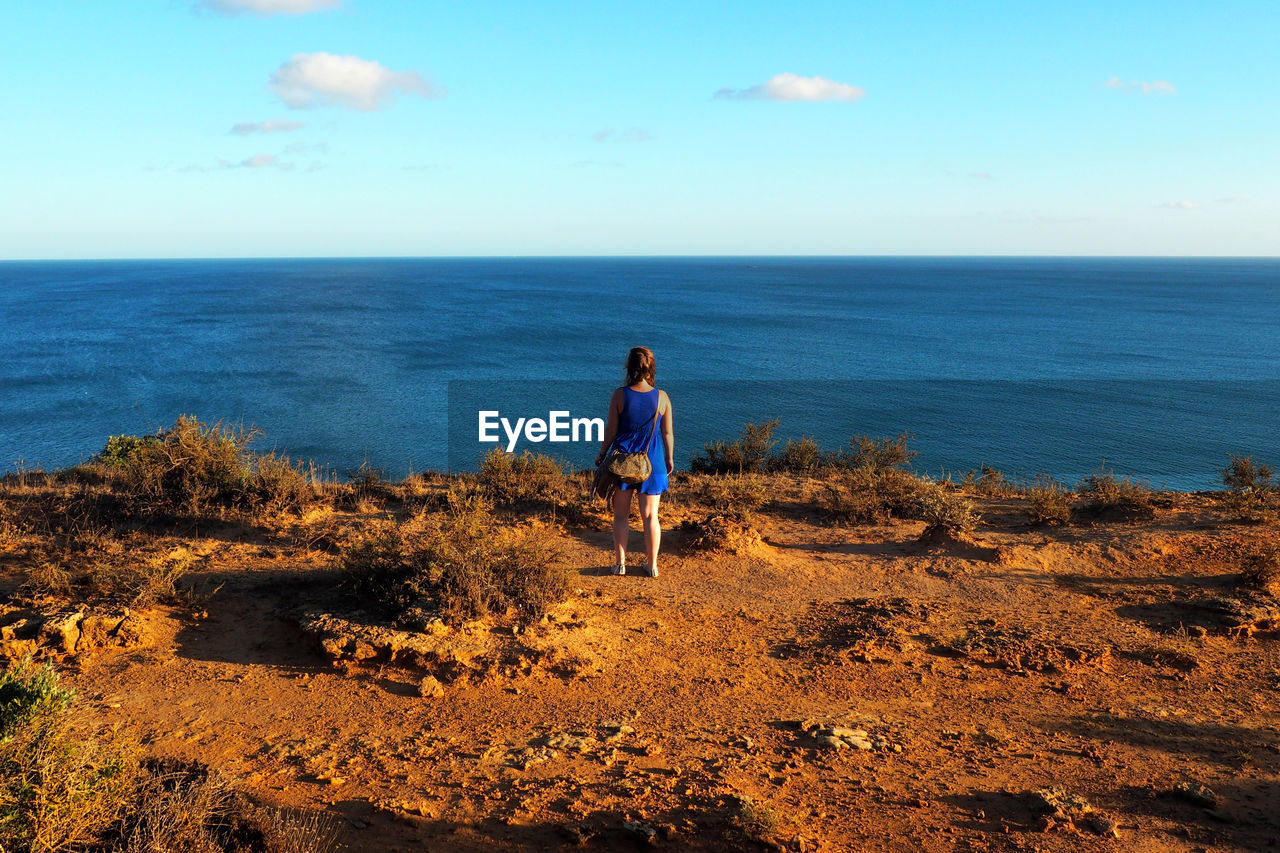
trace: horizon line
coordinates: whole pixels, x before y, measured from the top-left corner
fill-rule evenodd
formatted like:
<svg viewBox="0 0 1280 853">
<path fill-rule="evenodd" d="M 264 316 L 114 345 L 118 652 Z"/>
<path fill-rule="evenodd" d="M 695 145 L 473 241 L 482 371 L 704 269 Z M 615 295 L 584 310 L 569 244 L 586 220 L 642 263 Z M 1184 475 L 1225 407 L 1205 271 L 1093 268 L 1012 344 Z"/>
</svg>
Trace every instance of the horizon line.
<svg viewBox="0 0 1280 853">
<path fill-rule="evenodd" d="M 844 254 L 804 253 L 739 254 L 699 253 L 663 254 L 549 254 L 545 254 L 331 255 L 239 255 L 217 256 L 192 255 L 156 256 L 130 255 L 87 257 L 30 257 L 0 258 L 0 264 L 23 263 L 165 262 L 176 261 L 323 261 L 418 260 L 609 260 L 748 259 L 771 260 L 802 259 L 977 259 L 1182 260 L 1280 260 L 1280 255 L 1117 254 L 987 253 L 966 254 L 950 253 L 866 253 Z"/>
</svg>

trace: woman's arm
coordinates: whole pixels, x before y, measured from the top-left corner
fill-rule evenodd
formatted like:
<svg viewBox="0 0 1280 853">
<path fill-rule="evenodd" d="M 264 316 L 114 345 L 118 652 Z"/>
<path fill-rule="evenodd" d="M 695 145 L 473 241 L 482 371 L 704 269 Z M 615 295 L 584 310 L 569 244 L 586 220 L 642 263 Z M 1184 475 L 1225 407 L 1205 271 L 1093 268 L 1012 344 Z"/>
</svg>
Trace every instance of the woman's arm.
<svg viewBox="0 0 1280 853">
<path fill-rule="evenodd" d="M 609 448 L 616 437 L 618 428 L 618 422 L 622 406 L 622 391 L 620 387 L 614 391 L 610 399 L 608 415 L 601 448 L 595 460 L 597 466 L 601 464 Z"/>
<path fill-rule="evenodd" d="M 666 469 L 669 476 L 674 470 L 674 435 L 672 406 L 669 398 L 664 390 L 661 397 L 665 403 L 665 416 L 663 422 L 664 428 L 662 436 L 665 452 Z"/>
</svg>

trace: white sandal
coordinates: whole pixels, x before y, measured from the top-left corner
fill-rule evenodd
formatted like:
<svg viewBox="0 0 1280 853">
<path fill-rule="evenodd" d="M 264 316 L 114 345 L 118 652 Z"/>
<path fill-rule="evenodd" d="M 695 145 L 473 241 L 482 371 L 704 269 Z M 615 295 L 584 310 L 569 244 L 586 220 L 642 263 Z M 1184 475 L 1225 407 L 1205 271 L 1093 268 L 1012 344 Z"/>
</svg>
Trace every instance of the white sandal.
<svg viewBox="0 0 1280 853">
<path fill-rule="evenodd" d="M 617 576 L 621 576 L 626 574 L 626 568 L 625 564 L 619 564 L 613 566 L 611 570 L 611 574 Z"/>
</svg>

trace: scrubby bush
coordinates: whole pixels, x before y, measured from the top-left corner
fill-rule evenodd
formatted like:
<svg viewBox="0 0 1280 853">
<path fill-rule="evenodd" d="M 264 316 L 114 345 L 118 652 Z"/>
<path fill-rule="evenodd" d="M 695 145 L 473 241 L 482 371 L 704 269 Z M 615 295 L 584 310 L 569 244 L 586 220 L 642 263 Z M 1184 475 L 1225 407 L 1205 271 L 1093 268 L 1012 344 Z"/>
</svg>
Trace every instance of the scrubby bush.
<svg viewBox="0 0 1280 853">
<path fill-rule="evenodd" d="M 250 850 L 266 853 L 308 853 L 333 849 L 335 835 L 330 825 L 320 816 L 292 817 L 259 806 L 237 791 L 223 778 L 199 765 L 140 760 L 137 743 L 114 729 L 94 729 L 76 706 L 74 693 L 62 687 L 51 665 L 35 668 L 27 660 L 0 674 L 0 850 L 28 853 L 80 850 L 110 850 L 124 853 L 183 851 L 187 853 L 227 853 Z"/>
<path fill-rule="evenodd" d="M 399 525 L 387 521 L 376 525 L 341 552 L 340 563 L 346 574 L 346 586 L 354 595 L 373 600 L 397 618 L 414 609 L 438 609 L 456 621 L 514 608 L 526 618 L 537 619 L 568 593 L 568 575 L 546 528 L 503 525 L 493 516 L 489 502 L 478 496 L 456 497 L 445 512 L 422 512 Z"/>
<path fill-rule="evenodd" d="M 977 524 L 978 518 L 972 503 L 957 493 L 950 491 L 935 483 L 930 483 L 921 489 L 917 498 L 916 517 L 927 523 L 922 535 L 926 537 L 943 537 L 957 539 L 967 538 L 973 531 Z"/>
<path fill-rule="evenodd" d="M 752 423 L 745 424 L 738 439 L 731 442 L 715 441 L 705 444 L 703 454 L 694 456 L 691 461 L 691 472 L 704 474 L 757 473 L 765 470 L 768 465 L 776 442 L 773 435 L 779 423 L 778 418 L 758 424 Z"/>
<path fill-rule="evenodd" d="M 1079 493 L 1084 502 L 1082 509 L 1088 514 L 1097 517 L 1111 516 L 1129 519 L 1147 518 L 1153 515 L 1153 496 L 1150 489 L 1144 484 L 1134 481 L 1129 477 L 1117 478 L 1111 470 L 1102 465 L 1098 471 L 1086 477 L 1080 484 Z"/>
<path fill-rule="evenodd" d="M 493 502 L 500 506 L 539 503 L 555 505 L 566 501 L 576 489 L 571 484 L 570 474 L 558 460 L 549 456 L 525 451 L 517 455 L 496 447 L 484 456 L 481 462 L 478 480 Z"/>
<path fill-rule="evenodd" d="M 1269 466 L 1255 461 L 1252 456 L 1238 456 L 1229 453 L 1229 465 L 1222 472 L 1223 483 L 1231 492 L 1265 492 L 1273 487 L 1274 470 Z"/>
<path fill-rule="evenodd" d="M 1257 522 L 1274 520 L 1276 513 L 1273 507 L 1277 491 L 1274 482 L 1274 473 L 1270 466 L 1257 462 L 1250 456 L 1229 455 L 1229 463 L 1222 473 L 1222 480 L 1228 491 L 1222 502 L 1225 509 L 1233 516 L 1241 520 Z"/>
<path fill-rule="evenodd" d="M 113 482 L 143 511 L 178 511 L 200 516 L 212 509 L 298 509 L 317 497 L 314 480 L 287 457 L 253 452 L 249 447 L 260 435 L 259 431 L 216 423 L 210 426 L 191 416 L 182 416 L 168 429 L 149 437 L 112 436 L 97 459 L 108 471 Z"/>
<path fill-rule="evenodd" d="M 1027 512 L 1028 522 L 1033 525 L 1061 525 L 1070 521 L 1072 493 L 1060 482 L 1050 477 L 1042 476 L 1037 478 L 1022 490 L 1022 495 L 1027 502 Z"/>
<path fill-rule="evenodd" d="M 835 522 L 856 524 L 883 523 L 895 518 L 919 518 L 922 496 L 933 484 L 911 474 L 894 468 L 878 469 L 866 466 L 849 470 L 836 472 L 824 481 L 820 502 L 828 517 Z"/>
<path fill-rule="evenodd" d="M 1240 574 L 1241 581 L 1245 586 L 1274 595 L 1280 594 L 1280 547 L 1270 543 L 1258 543 L 1243 550 L 1239 556 Z"/>
<path fill-rule="evenodd" d="M 139 772 L 136 758 L 128 744 L 109 738 L 100 740 L 82 728 L 72 713 L 73 692 L 60 688 L 56 674 L 48 664 L 38 669 L 22 662 L 0 675 L 0 848 L 18 851 L 61 851 L 86 846 L 98 840 L 126 813 L 134 795 Z"/>
<path fill-rule="evenodd" d="M 705 503 L 717 512 L 733 514 L 745 518 L 765 504 L 769 495 L 769 488 L 761 476 L 747 474 L 718 477 L 704 476 L 689 479 L 691 498 Z"/>
<path fill-rule="evenodd" d="M 128 435 L 117 435 L 108 437 L 105 447 L 98 455 L 98 459 L 104 464 L 110 467 L 119 468 L 133 463 L 138 457 L 144 447 L 158 440 L 153 436 L 143 437 Z"/>
<path fill-rule="evenodd" d="M 874 472 L 882 472 L 904 469 L 919 453 L 909 447 L 910 433 L 904 432 L 895 437 L 874 438 L 866 435 L 858 435 L 850 439 L 849 449 L 844 457 L 844 465 L 851 469 L 868 469 Z"/>
<path fill-rule="evenodd" d="M 982 495 L 990 497 L 995 497 L 1007 495 L 1012 491 L 1012 487 L 1002 471 L 984 465 L 975 471 L 966 472 L 962 485 L 977 492 Z"/>
<path fill-rule="evenodd" d="M 769 471 L 811 475 L 832 463 L 829 454 L 823 452 L 815 440 L 809 436 L 798 439 L 788 439 L 782 449 L 770 457 L 766 466 Z"/>
</svg>

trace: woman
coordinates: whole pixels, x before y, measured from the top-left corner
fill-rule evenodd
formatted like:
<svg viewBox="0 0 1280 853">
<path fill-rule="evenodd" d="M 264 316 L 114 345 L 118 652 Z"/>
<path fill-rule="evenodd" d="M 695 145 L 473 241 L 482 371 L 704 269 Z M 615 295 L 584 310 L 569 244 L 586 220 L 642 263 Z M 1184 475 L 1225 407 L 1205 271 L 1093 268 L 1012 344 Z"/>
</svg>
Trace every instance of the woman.
<svg viewBox="0 0 1280 853">
<path fill-rule="evenodd" d="M 637 485 L 620 484 L 612 497 L 614 514 L 613 535 L 616 557 L 612 574 L 625 575 L 630 511 L 633 493 L 639 492 L 646 554 L 646 573 L 651 577 L 659 576 L 657 560 L 661 535 L 658 512 L 660 498 L 667 488 L 669 475 L 674 469 L 673 458 L 674 444 L 671 403 L 666 393 L 655 388 L 656 362 L 652 352 L 646 347 L 635 347 L 630 351 L 626 364 L 626 385 L 613 391 L 601 450 L 595 461 L 598 468 L 612 447 L 624 453 L 647 451 L 653 469 L 649 478 Z"/>
</svg>

